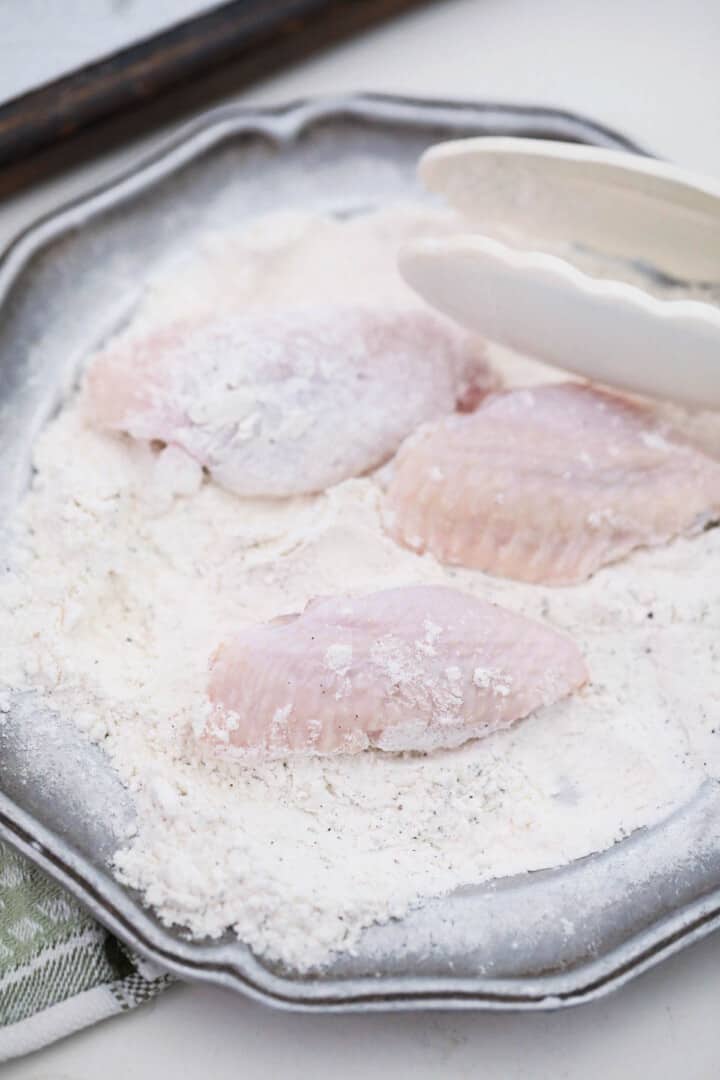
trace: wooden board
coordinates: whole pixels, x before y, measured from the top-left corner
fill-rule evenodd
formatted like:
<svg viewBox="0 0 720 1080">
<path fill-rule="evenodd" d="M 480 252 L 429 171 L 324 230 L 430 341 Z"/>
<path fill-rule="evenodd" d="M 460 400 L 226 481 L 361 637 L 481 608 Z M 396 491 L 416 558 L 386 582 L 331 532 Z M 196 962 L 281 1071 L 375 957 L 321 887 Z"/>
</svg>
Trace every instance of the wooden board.
<svg viewBox="0 0 720 1080">
<path fill-rule="evenodd" d="M 240 87 L 270 74 L 330 44 L 353 35 L 382 20 L 419 5 L 427 0 L 232 0 L 111 55 L 4 102 L 0 101 L 0 166 L 8 166 L 75 133 L 101 119 L 126 111 L 220 68 L 232 66 L 234 84 Z"/>
</svg>

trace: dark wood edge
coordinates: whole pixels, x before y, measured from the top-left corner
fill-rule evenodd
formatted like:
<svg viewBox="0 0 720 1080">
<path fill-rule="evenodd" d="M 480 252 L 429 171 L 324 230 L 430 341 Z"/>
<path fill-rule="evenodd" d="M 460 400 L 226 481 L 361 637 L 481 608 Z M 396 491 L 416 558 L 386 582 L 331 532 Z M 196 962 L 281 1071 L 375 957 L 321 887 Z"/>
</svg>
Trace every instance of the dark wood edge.
<svg viewBox="0 0 720 1080">
<path fill-rule="evenodd" d="M 429 0 L 233 0 L 169 30 L 0 106 L 0 166 L 7 166 L 68 137 L 99 120 L 139 106 L 173 88 L 182 87 L 201 76 L 232 64 L 233 83 L 238 88 L 305 58 L 320 49 Z"/>
</svg>

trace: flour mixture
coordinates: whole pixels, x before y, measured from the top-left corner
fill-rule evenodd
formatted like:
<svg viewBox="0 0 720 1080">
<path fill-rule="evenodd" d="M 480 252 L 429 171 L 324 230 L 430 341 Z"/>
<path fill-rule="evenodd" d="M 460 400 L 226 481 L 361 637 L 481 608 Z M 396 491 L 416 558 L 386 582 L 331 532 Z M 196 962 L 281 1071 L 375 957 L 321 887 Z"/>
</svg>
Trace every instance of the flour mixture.
<svg viewBox="0 0 720 1080">
<path fill-rule="evenodd" d="M 720 529 L 631 556 L 579 585 L 551 588 L 492 578 L 476 571 L 451 569 L 392 542 L 380 525 L 381 475 L 345 481 L 320 494 L 273 499 L 241 498 L 222 490 L 182 453 L 91 430 L 73 396 L 36 442 L 34 483 L 21 508 L 18 544 L 0 584 L 0 700 L 29 689 L 104 749 L 135 800 L 136 825 L 114 857 L 117 876 L 138 889 L 163 918 L 198 937 L 219 935 L 229 926 L 260 955 L 302 971 L 324 964 L 336 950 L 352 950 L 365 926 L 402 914 L 424 897 L 441 895 L 461 885 L 562 863 L 608 847 L 638 827 L 657 822 L 690 796 L 705 776 L 720 774 L 720 657 L 718 653 Z M 255 763 L 223 762 L 201 752 L 191 729 L 205 698 L 209 657 L 217 643 L 244 625 L 301 609 L 314 595 L 364 592 L 413 583 L 446 584 L 541 620 L 572 637 L 584 654 L 592 682 L 577 694 L 489 738 L 427 755 L 369 753 Z M 396 250 L 404 238 L 454 227 L 445 216 L 403 207 L 342 222 L 297 214 L 275 214 L 234 235 L 213 235 L 156 271 L 124 335 L 132 336 L 188 313 L 337 300 L 417 303 L 395 273 Z M 507 385 L 525 385 L 559 377 L 538 365 L 491 349 L 490 361 Z M 720 419 L 703 417 L 704 445 L 720 447 Z"/>
</svg>

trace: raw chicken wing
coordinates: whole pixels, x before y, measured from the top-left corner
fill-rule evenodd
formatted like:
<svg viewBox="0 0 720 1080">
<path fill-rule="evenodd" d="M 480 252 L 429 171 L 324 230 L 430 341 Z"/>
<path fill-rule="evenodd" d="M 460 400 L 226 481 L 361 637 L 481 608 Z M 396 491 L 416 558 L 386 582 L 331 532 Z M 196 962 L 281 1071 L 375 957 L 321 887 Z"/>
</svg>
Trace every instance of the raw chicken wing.
<svg viewBox="0 0 720 1080">
<path fill-rule="evenodd" d="M 283 496 L 319 491 L 382 464 L 418 424 L 462 407 L 473 407 L 494 382 L 488 368 L 472 340 L 437 316 L 415 308 L 399 309 L 330 306 L 287 309 L 172 326 L 143 339 L 112 346 L 95 360 L 86 379 L 86 397 L 90 419 L 96 426 L 179 447 L 205 467 L 220 485 L 242 496 Z"/>
<path fill-rule="evenodd" d="M 394 751 L 423 750 L 454 746 L 504 728 L 538 708 L 552 704 L 582 685 L 588 678 L 584 662 L 574 643 L 546 626 L 450 588 L 435 586 L 406 586 L 355 598 L 329 597 L 312 601 L 303 613 L 245 629 L 218 650 L 211 671 L 209 688 L 210 712 L 198 734 L 219 750 L 252 751 L 266 755 L 351 753 L 371 747 Z"/>
<path fill-rule="evenodd" d="M 637 547 L 660 545 L 681 534 L 694 535 L 720 516 L 720 465 L 655 420 L 651 412 L 622 397 L 579 384 L 567 383 L 491 394 L 473 415 L 452 417 L 424 426 L 404 443 L 397 456 L 386 500 L 386 525 L 396 540 L 419 552 L 429 551 L 442 562 L 476 568 L 505 578 L 556 585 L 581 581 L 606 564 L 618 560 Z"/>
</svg>

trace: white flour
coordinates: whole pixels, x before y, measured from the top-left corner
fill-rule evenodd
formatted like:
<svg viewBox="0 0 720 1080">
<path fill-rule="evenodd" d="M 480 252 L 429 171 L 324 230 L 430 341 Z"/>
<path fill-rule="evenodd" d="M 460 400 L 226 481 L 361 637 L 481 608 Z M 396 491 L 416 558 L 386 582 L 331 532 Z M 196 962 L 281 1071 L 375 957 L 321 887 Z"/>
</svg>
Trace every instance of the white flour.
<svg viewBox="0 0 720 1080">
<path fill-rule="evenodd" d="M 323 963 L 334 949 L 351 949 L 365 926 L 404 912 L 418 899 L 492 877 L 556 865 L 606 847 L 641 825 L 656 822 L 692 793 L 704 775 L 720 775 L 720 698 L 720 530 L 633 557 L 577 587 L 551 589 L 492 579 L 476 572 L 451 570 L 394 545 L 379 528 L 379 489 L 372 477 L 344 482 L 323 495 L 277 501 L 241 500 L 210 484 L 184 456 L 90 431 L 72 400 L 37 442 L 35 483 L 22 508 L 23 541 L 13 571 L 0 580 L 0 690 L 34 689 L 103 746 L 132 793 L 137 809 L 137 831 L 115 860 L 122 879 L 140 889 L 165 920 L 187 926 L 194 935 L 217 935 L 230 926 L 259 953 L 303 970 Z M 249 765 L 203 761 L 191 735 L 192 718 L 203 702 L 208 656 L 240 624 L 299 609 L 316 594 L 377 589 L 412 582 L 449 583 L 570 632 L 585 653 L 593 683 L 582 693 L 484 741 L 424 757 L 378 754 Z M 274 217 L 229 240 L 214 237 L 155 278 L 132 330 L 197 308 L 335 299 L 409 298 L 393 269 L 397 243 L 424 226 L 417 213 L 394 211 L 341 224 L 297 215 Z M 498 365 L 511 384 L 548 377 L 537 365 L 497 354 Z M 720 427 L 704 419 L 703 438 L 717 448 Z"/>
</svg>

